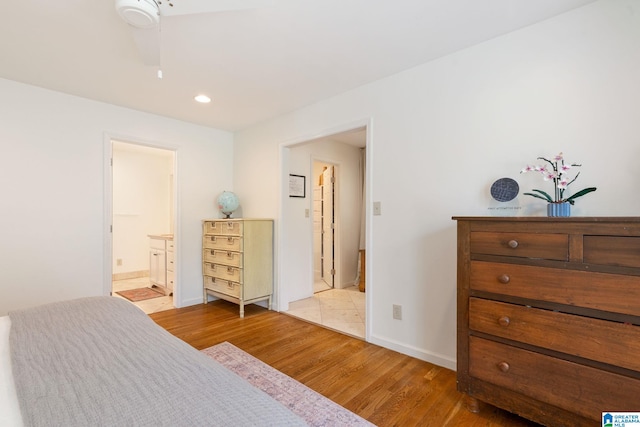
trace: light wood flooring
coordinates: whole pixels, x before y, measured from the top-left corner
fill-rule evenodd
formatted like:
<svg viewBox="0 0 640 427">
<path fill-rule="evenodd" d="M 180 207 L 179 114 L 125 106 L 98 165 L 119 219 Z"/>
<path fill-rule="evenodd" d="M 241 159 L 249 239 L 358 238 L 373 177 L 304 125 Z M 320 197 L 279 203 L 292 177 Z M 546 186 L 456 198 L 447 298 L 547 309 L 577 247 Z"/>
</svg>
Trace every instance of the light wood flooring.
<svg viewBox="0 0 640 427">
<path fill-rule="evenodd" d="M 296 318 L 252 305 L 246 307 L 245 319 L 239 318 L 237 305 L 218 300 L 212 303 L 159 312 L 150 315 L 159 325 L 196 348 L 201 349 L 226 341 L 231 343 L 380 427 L 389 426 L 460 426 L 468 427 L 491 426 L 530 427 L 539 425 L 483 403 L 479 414 L 470 413 L 464 407 L 464 396 L 456 390 L 455 372 L 366 342 Z"/>
</svg>

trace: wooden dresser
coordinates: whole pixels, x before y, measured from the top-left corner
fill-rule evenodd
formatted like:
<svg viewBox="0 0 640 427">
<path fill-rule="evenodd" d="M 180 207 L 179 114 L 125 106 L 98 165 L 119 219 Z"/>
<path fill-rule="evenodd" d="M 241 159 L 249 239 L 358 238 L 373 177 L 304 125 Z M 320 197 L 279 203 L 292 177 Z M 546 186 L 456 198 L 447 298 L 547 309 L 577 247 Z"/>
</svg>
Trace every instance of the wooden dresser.
<svg viewBox="0 0 640 427">
<path fill-rule="evenodd" d="M 208 303 L 208 294 L 240 305 L 240 317 L 244 317 L 244 305 L 266 299 L 271 310 L 273 290 L 273 220 L 267 219 L 216 219 L 203 221 L 203 277 L 204 303 Z"/>
<path fill-rule="evenodd" d="M 621 412 L 640 411 L 640 217 L 586 217 L 564 218 L 529 217 L 454 217 L 457 222 L 458 241 L 457 292 L 457 370 L 458 390 L 468 395 L 468 410 L 478 411 L 478 399 L 548 426 L 601 426 L 602 412 Z"/>
</svg>

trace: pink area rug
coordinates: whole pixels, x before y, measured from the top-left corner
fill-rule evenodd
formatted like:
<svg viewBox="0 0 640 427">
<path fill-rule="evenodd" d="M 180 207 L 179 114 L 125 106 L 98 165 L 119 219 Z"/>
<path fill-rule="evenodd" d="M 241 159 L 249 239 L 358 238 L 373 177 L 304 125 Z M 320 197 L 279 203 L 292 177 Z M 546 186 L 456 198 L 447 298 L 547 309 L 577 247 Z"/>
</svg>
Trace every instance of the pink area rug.
<svg viewBox="0 0 640 427">
<path fill-rule="evenodd" d="M 140 288 L 115 292 L 130 301 L 135 302 L 155 298 L 160 297 L 165 295 L 163 291 L 157 290 L 150 288 L 144 287 L 146 288 Z"/>
<path fill-rule="evenodd" d="M 224 342 L 201 351 L 212 358 L 256 387 L 269 395 L 306 421 L 308 425 L 321 427 L 354 426 L 372 426 L 374 425 L 304 385 L 227 342 Z"/>
</svg>

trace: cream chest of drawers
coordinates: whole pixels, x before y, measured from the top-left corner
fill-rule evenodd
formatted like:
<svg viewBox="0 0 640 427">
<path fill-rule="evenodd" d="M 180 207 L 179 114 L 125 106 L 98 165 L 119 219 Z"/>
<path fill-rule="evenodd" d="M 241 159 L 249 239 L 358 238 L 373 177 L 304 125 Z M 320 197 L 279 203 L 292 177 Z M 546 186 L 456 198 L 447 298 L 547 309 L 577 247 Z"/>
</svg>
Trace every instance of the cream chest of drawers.
<svg viewBox="0 0 640 427">
<path fill-rule="evenodd" d="M 273 290 L 273 220 L 267 219 L 216 219 L 203 221 L 203 268 L 204 302 L 207 303 L 209 295 L 239 304 L 240 317 L 244 317 L 244 305 L 266 299 L 271 310 Z"/>
<path fill-rule="evenodd" d="M 588 217 L 566 218 L 518 217 L 514 218 L 454 217 L 458 224 L 457 353 L 458 389 L 468 395 L 468 409 L 478 411 L 478 399 L 548 426 L 600 426 L 603 412 L 640 411 L 640 218 L 615 217 L 605 218 Z"/>
</svg>

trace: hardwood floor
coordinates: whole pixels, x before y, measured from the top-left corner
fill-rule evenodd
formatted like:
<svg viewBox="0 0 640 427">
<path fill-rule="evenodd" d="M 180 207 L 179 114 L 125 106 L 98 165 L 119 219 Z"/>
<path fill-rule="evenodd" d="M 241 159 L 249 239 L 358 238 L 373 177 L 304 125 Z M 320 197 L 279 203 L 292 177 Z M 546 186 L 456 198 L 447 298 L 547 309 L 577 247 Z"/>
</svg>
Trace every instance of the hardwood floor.
<svg viewBox="0 0 640 427">
<path fill-rule="evenodd" d="M 212 303 L 150 314 L 151 318 L 171 333 L 200 350 L 221 342 L 227 341 L 375 424 L 379 426 L 496 426 L 531 427 L 539 425 L 483 403 L 479 414 L 469 413 L 464 406 L 464 397 L 456 389 L 455 372 L 324 328 L 287 315 L 267 310 L 255 305 L 247 305 L 244 319 L 239 318 L 237 305 L 218 300 Z"/>
</svg>

